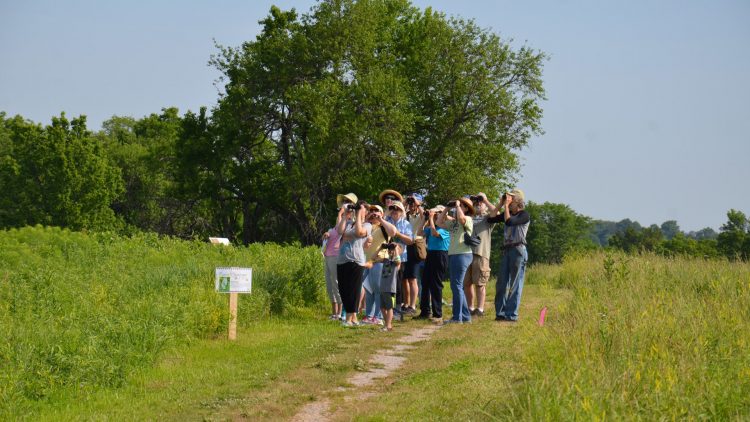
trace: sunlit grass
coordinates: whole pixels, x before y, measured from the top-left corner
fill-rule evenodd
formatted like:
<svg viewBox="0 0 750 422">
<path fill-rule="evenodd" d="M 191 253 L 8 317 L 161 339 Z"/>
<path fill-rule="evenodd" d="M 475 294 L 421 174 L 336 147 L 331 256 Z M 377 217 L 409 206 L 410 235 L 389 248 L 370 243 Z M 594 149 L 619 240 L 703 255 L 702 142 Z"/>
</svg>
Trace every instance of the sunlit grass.
<svg viewBox="0 0 750 422">
<path fill-rule="evenodd" d="M 128 238 L 107 234 L 87 234 L 52 228 L 35 227 L 0 232 L 0 399 L 0 416 L 22 414 L 25 408 L 37 402 L 45 402 L 62 391 L 71 391 L 82 398 L 101 389 L 121 387 L 130 375 L 157 362 L 165 350 L 200 339 L 220 336 L 225 333 L 228 318 L 227 296 L 214 292 L 213 273 L 216 266 L 254 267 L 254 293 L 240 298 L 240 326 L 275 315 L 307 315 L 321 312 L 325 305 L 323 276 L 317 248 L 284 247 L 271 244 L 245 248 L 212 246 L 202 242 L 188 242 L 146 234 Z"/>
<path fill-rule="evenodd" d="M 388 382 L 378 400 L 346 405 L 337 420 L 348 420 L 353 413 L 356 420 L 639 420 L 748 420 L 750 411 L 750 265 L 727 262 L 598 253 L 569 258 L 561 266 L 537 266 L 530 269 L 522 303 L 521 321 L 516 324 L 480 319 L 467 326 L 448 326 L 436 333 L 434 339 L 413 352 L 405 368 Z M 544 327 L 538 325 L 539 310 L 546 305 L 550 309 Z"/>
</svg>

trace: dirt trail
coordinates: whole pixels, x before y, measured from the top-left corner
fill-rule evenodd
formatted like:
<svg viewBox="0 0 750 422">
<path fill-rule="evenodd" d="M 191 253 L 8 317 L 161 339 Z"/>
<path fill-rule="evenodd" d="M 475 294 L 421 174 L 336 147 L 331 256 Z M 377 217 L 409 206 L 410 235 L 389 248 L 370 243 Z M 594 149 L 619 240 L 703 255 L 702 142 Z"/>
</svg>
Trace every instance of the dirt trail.
<svg viewBox="0 0 750 422">
<path fill-rule="evenodd" d="M 358 372 L 349 379 L 350 387 L 339 387 L 334 391 L 353 392 L 355 394 L 348 394 L 344 401 L 359 400 L 377 395 L 377 390 L 368 387 L 374 385 L 377 380 L 387 377 L 403 365 L 407 359 L 403 353 L 415 348 L 414 343 L 429 339 L 434 332 L 439 329 L 441 325 L 429 325 L 418 328 L 398 339 L 394 345 L 387 349 L 372 356 L 368 362 L 369 372 Z M 291 420 L 295 422 L 319 421 L 330 419 L 330 398 L 321 398 L 304 406 Z M 329 392 L 323 392 L 324 395 Z"/>
</svg>

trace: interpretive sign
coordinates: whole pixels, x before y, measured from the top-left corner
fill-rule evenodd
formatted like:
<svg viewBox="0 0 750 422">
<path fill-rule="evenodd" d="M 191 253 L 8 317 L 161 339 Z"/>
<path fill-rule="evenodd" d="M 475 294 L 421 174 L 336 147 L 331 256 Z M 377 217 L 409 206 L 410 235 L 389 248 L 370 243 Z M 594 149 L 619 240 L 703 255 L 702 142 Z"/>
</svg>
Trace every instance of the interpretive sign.
<svg viewBox="0 0 750 422">
<path fill-rule="evenodd" d="M 215 288 L 218 293 L 251 293 L 252 281 L 252 268 L 228 267 L 217 267 L 215 270 Z"/>
</svg>

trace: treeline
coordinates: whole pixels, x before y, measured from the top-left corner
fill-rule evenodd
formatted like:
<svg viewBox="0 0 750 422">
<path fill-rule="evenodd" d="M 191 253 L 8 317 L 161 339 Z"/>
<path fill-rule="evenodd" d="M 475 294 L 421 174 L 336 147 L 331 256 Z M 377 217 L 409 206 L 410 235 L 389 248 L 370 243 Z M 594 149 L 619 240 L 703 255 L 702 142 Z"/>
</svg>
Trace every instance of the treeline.
<svg viewBox="0 0 750 422">
<path fill-rule="evenodd" d="M 210 62 L 222 72 L 223 91 L 209 114 L 208 108 L 182 115 L 174 107 L 140 118 L 113 116 L 96 133 L 87 129 L 85 116 L 69 119 L 62 113 L 47 126 L 0 112 L 0 229 L 42 224 L 79 230 L 114 231 L 121 233 L 151 232 L 183 238 L 227 237 L 239 244 L 267 242 L 314 244 L 335 219 L 335 194 L 355 191 L 361 198 L 374 200 L 383 188 L 425 192 L 427 204 L 436 204 L 461 195 L 483 191 L 492 199 L 511 186 L 519 167 L 518 152 L 533 135 L 541 133 L 542 70 L 545 54 L 525 47 L 516 48 L 473 22 L 448 17 L 429 8 L 422 10 L 404 0 L 356 1 L 328 1 L 319 2 L 305 15 L 272 7 L 257 38 L 237 48 L 220 47 Z M 558 262 L 571 250 L 604 247 L 712 257 L 748 258 L 747 217 L 734 209 L 718 235 L 710 229 L 683 234 L 674 221 L 646 228 L 627 219 L 617 223 L 590 220 L 562 204 L 528 204 L 533 221 L 529 234 L 531 261 Z"/>
<path fill-rule="evenodd" d="M 448 17 L 429 8 L 422 10 L 403 0 L 353 1 L 320 1 L 305 15 L 272 7 L 257 38 L 236 48 L 220 46 L 210 62 L 222 73 L 222 91 L 214 107 L 180 115 L 173 107 L 143 118 L 115 117 L 105 122 L 101 131 L 89 132 L 84 116 L 70 120 L 62 114 L 45 127 L 17 116 L 0 115 L 0 228 L 40 224 L 82 229 L 155 232 L 184 238 L 222 235 L 242 244 L 264 241 L 314 243 L 335 219 L 335 194 L 349 191 L 372 201 L 383 188 L 425 192 L 429 203 L 438 203 L 468 192 L 483 191 L 494 197 L 509 186 L 519 167 L 518 152 L 534 134 L 541 134 L 542 66 L 546 55 L 526 47 L 515 48 L 495 34 L 469 21 Z"/>
<path fill-rule="evenodd" d="M 733 209 L 727 212 L 727 222 L 721 226 L 719 234 L 710 228 L 686 233 L 680 230 L 676 221 L 672 220 L 665 222 L 659 226 L 655 225 L 644 227 L 637 222 L 627 219 L 617 222 L 595 220 L 577 213 L 567 205 L 550 203 L 537 204 L 532 202 L 528 204 L 527 209 L 531 215 L 532 223 L 528 233 L 529 249 L 529 258 L 531 262 L 560 263 L 565 255 L 574 251 L 582 251 L 601 248 L 610 248 L 622 250 L 629 253 L 653 252 L 666 256 L 674 256 L 679 255 L 706 258 L 750 259 L 750 220 L 743 212 Z"/>
<path fill-rule="evenodd" d="M 77 230 L 114 231 L 122 233 L 151 232 L 187 238 L 222 234 L 236 240 L 242 240 L 242 211 L 233 197 L 217 185 L 198 183 L 197 171 L 187 163 L 200 160 L 200 156 L 188 155 L 179 147 L 196 117 L 189 113 L 181 118 L 176 108 L 170 108 L 143 118 L 115 117 L 103 123 L 103 130 L 94 133 L 87 130 L 84 117 L 69 120 L 62 114 L 45 127 L 17 116 L 9 118 L 0 112 L 0 214 L 0 228 L 19 227 L 38 224 L 65 227 Z M 565 204 L 530 202 L 527 207 L 533 222 L 528 234 L 530 262 L 558 263 L 570 252 L 604 247 L 620 249 L 628 252 L 651 251 L 669 256 L 678 254 L 698 257 L 744 259 L 750 258 L 750 223 L 744 213 L 733 209 L 728 212 L 728 220 L 717 233 L 710 228 L 688 233 L 682 232 L 674 220 L 646 227 L 628 219 L 617 222 L 594 220 L 578 213 Z M 266 212 L 261 204 L 254 206 L 248 237 L 249 241 L 293 242 L 302 239 L 287 213 L 271 211 L 282 204 L 272 199 L 286 197 L 282 190 L 266 192 L 258 185 L 258 194 L 267 199 Z M 376 184 L 373 189 L 379 189 L 384 185 Z M 495 230 L 497 243 L 500 231 Z"/>
</svg>

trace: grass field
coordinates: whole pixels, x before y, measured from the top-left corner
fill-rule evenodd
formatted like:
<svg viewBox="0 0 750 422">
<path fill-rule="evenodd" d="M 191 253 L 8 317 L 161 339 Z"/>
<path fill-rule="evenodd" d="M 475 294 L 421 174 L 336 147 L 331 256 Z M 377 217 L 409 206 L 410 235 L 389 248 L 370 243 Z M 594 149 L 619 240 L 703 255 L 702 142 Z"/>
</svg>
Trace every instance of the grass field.
<svg viewBox="0 0 750 422">
<path fill-rule="evenodd" d="M 362 420 L 534 420 L 689 419 L 748 420 L 750 412 L 750 264 L 599 253 L 567 258 L 560 266 L 539 266 L 529 269 L 519 324 L 497 323 L 488 316 L 469 325 L 444 327 L 408 354 L 407 364 L 380 385 L 377 396 L 363 402 L 345 403 L 334 389 L 355 372 L 367 370 L 367 358 L 422 322 L 412 321 L 397 325 L 395 333 L 384 335 L 368 328 L 347 330 L 325 320 L 321 259 L 316 250 L 258 244 L 252 248 L 216 248 L 204 244 L 144 236 L 127 239 L 42 228 L 0 232 L 0 380 L 0 419 L 53 420 L 266 420 L 288 419 L 307 402 L 323 397 L 333 398 L 335 418 Z M 241 299 L 239 341 L 230 344 L 225 339 L 227 297 L 213 292 L 213 267 L 221 265 L 254 266 L 256 291 Z M 536 322 L 542 306 L 549 307 L 547 323 L 541 328 Z"/>
<path fill-rule="evenodd" d="M 254 245 L 247 248 L 215 247 L 202 242 L 189 242 L 147 235 L 124 238 L 107 234 L 86 234 L 51 228 L 35 227 L 0 232 L 0 332 L 0 419 L 23 414 L 31 407 L 54 402 L 62 393 L 84 398 L 103 389 L 115 389 L 125 386 L 132 375 L 159 362 L 164 352 L 187 345 L 199 339 L 212 339 L 224 334 L 227 326 L 227 296 L 214 293 L 213 274 L 215 266 L 246 266 L 254 268 L 254 294 L 241 297 L 240 325 L 247 326 L 253 321 L 268 319 L 270 314 L 281 316 L 307 316 L 322 313 L 325 306 L 322 268 L 317 264 L 319 255 L 317 248 L 284 247 L 276 245 Z"/>
</svg>

